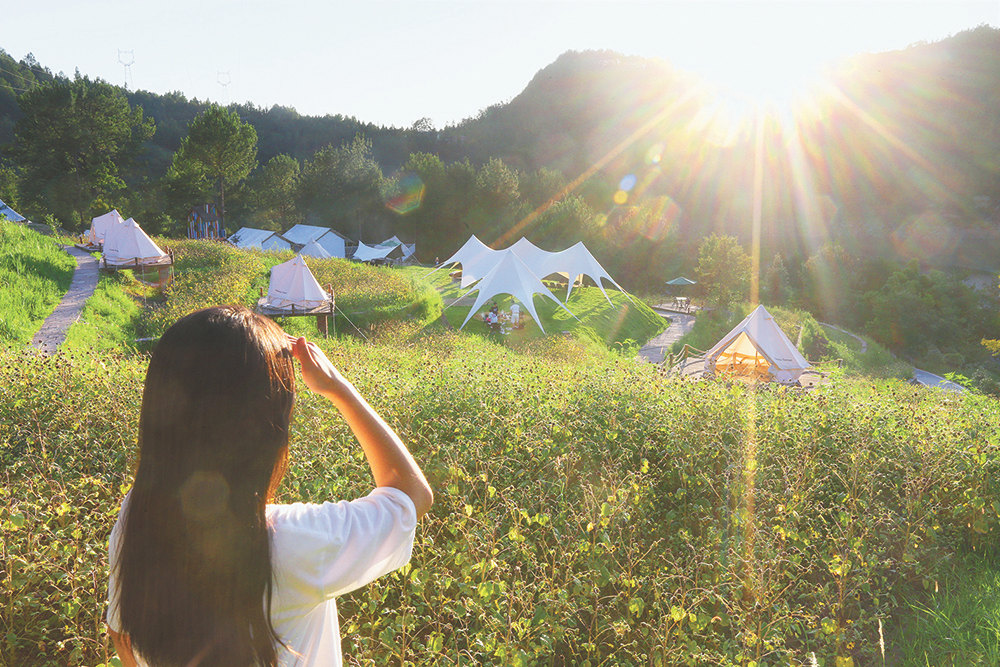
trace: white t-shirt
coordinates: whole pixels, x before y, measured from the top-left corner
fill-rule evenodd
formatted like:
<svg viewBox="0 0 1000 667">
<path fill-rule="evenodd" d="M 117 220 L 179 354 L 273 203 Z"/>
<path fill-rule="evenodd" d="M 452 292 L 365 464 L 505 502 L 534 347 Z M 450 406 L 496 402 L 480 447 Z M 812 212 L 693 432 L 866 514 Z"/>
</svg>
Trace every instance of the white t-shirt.
<svg viewBox="0 0 1000 667">
<path fill-rule="evenodd" d="M 342 663 L 340 633 L 335 597 L 359 588 L 407 563 L 411 555 L 417 519 L 414 503 L 404 492 L 390 487 L 379 487 L 363 498 L 335 503 L 311 504 L 267 505 L 266 513 L 272 540 L 271 558 L 274 581 L 270 617 L 276 633 L 295 654 L 278 645 L 278 662 L 283 667 L 339 667 Z M 121 547 L 122 510 L 111 534 L 109 543 L 110 565 L 107 622 L 112 631 L 122 632 L 118 605 L 119 591 L 115 567 Z M 140 667 L 147 666 L 137 654 Z M 127 507 L 127 496 L 121 508 Z"/>
</svg>

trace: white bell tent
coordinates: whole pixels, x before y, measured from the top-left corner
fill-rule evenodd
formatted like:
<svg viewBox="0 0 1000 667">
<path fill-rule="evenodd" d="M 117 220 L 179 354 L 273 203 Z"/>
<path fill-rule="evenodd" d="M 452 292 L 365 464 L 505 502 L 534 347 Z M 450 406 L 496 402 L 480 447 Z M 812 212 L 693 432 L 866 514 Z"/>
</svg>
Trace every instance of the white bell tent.
<svg viewBox="0 0 1000 667">
<path fill-rule="evenodd" d="M 450 257 L 433 270 L 428 275 L 447 265 L 456 264 L 462 264 L 462 273 L 461 288 L 467 287 L 486 275 L 496 264 L 501 257 L 497 256 L 502 252 L 492 249 L 481 242 L 476 236 L 472 235 L 464 245 Z"/>
<path fill-rule="evenodd" d="M 102 215 L 93 218 L 89 233 L 89 243 L 93 246 L 99 246 L 104 244 L 109 230 L 124 223 L 124 219 L 116 209 L 114 209 Z"/>
<path fill-rule="evenodd" d="M 314 239 L 306 244 L 299 252 L 299 254 L 319 259 L 327 259 L 332 257 L 330 253 Z"/>
<path fill-rule="evenodd" d="M 173 263 L 171 257 L 156 245 L 132 217 L 120 224 L 110 227 L 103 244 L 103 259 L 105 267 L 126 268 L 133 266 L 148 266 L 165 265 Z"/>
<path fill-rule="evenodd" d="M 459 328 L 461 329 L 488 300 L 499 294 L 508 294 L 515 298 L 528 310 L 544 334 L 544 329 L 534 307 L 533 298 L 535 294 L 540 293 L 553 301 L 575 319 L 575 315 L 564 306 L 517 255 L 509 250 L 499 251 L 502 256 L 488 272 L 466 294 L 478 290 L 478 295 L 465 320 Z"/>
<path fill-rule="evenodd" d="M 267 296 L 262 305 L 268 308 L 284 310 L 295 308 L 309 310 L 330 304 L 331 296 L 319 285 L 300 254 L 290 260 L 272 267 Z"/>
<path fill-rule="evenodd" d="M 718 342 L 705 356 L 705 368 L 719 374 L 729 374 L 767 379 L 773 378 L 777 382 L 788 384 L 796 382 L 804 371 L 810 368 L 810 364 L 794 346 L 763 305 L 760 305 Z"/>
</svg>

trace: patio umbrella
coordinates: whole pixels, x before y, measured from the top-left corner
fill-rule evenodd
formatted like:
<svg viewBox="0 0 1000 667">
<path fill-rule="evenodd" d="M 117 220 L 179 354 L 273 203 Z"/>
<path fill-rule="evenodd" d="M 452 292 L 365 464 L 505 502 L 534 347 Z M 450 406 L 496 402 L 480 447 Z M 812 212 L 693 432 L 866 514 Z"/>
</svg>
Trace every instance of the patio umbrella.
<svg viewBox="0 0 1000 667">
<path fill-rule="evenodd" d="M 666 282 L 667 285 L 676 286 L 688 286 L 696 284 L 696 281 L 691 280 L 682 276 Z"/>
</svg>

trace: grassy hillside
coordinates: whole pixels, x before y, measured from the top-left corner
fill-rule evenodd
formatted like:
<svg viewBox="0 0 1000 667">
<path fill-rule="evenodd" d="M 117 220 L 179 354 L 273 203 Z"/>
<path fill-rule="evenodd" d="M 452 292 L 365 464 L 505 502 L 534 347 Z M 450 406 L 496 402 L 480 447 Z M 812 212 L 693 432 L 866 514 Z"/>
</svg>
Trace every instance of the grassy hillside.
<svg viewBox="0 0 1000 667">
<path fill-rule="evenodd" d="M 990 551 L 1000 533 L 1000 402 L 985 396 L 941 394 L 891 381 L 841 379 L 808 395 L 770 386 L 677 381 L 585 337 L 559 336 L 510 341 L 440 327 L 440 295 L 412 273 L 328 261 L 309 264 L 365 333 L 317 341 L 410 446 L 436 491 L 436 505 L 420 527 L 410 566 L 340 600 L 342 631 L 349 664 L 749 665 L 819 664 L 829 666 L 880 664 L 880 626 L 893 655 L 902 655 L 901 643 L 930 647 L 935 630 L 898 620 L 910 614 L 967 553 Z M 277 257 L 203 242 L 177 243 L 178 277 L 163 294 L 142 289 L 126 274 L 104 279 L 69 352 L 48 358 L 0 347 L 0 563 L 0 663 L 15 665 L 94 665 L 108 662 L 109 641 L 103 631 L 107 536 L 130 478 L 146 357 L 129 346 L 126 339 L 158 334 L 177 317 L 198 306 L 253 301 Z M 280 491 L 281 502 L 351 497 L 367 492 L 371 477 L 352 435 L 326 401 L 306 392 L 298 396 L 292 428 L 291 466 Z M 286 328 L 313 335 L 307 318 L 287 319 Z M 89 346 L 103 340 L 124 341 L 94 354 Z M 128 300 L 141 294 L 147 301 L 130 309 Z M 620 310 L 627 322 L 642 312 Z"/>
<path fill-rule="evenodd" d="M 75 260 L 63 251 L 53 239 L 30 230 L 23 226 L 0 220 L 0 317 L 0 345 L 11 345 L 17 347 L 29 343 L 48 315 L 52 312 L 71 283 L 76 264 Z"/>
<path fill-rule="evenodd" d="M 136 344 L 136 339 L 155 339 L 176 319 L 196 309 L 213 305 L 236 303 L 253 307 L 262 292 L 267 292 L 270 267 L 293 257 L 291 253 L 266 253 L 242 250 L 214 242 L 182 240 L 170 240 L 176 261 L 174 280 L 164 289 L 149 289 L 134 280 L 130 271 L 102 277 L 94 297 L 88 302 L 80 321 L 70 329 L 67 344 L 69 349 L 149 349 L 150 342 Z M 375 328 L 400 319 L 426 324 L 440 316 L 440 298 L 432 288 L 398 272 L 356 264 L 342 260 L 310 260 L 308 264 L 319 282 L 333 287 L 339 311 L 332 326 L 336 330 L 357 333 L 356 326 L 367 335 L 373 335 Z M 310 336 L 318 335 L 315 318 L 282 318 L 281 323 L 289 332 Z"/>
</svg>

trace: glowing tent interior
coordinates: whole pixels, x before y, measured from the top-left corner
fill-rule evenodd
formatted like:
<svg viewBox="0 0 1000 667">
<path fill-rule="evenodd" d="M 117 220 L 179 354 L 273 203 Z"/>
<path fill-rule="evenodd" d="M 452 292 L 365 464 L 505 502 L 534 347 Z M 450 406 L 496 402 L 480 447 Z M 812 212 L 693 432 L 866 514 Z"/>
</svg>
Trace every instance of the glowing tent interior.
<svg viewBox="0 0 1000 667">
<path fill-rule="evenodd" d="M 764 306 L 760 305 L 716 344 L 705 356 L 705 368 L 719 374 L 724 374 L 768 380 L 772 379 L 780 383 L 789 384 L 797 382 L 802 373 L 812 367 L 776 323 Z"/>
</svg>

